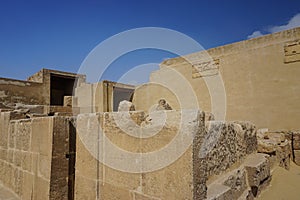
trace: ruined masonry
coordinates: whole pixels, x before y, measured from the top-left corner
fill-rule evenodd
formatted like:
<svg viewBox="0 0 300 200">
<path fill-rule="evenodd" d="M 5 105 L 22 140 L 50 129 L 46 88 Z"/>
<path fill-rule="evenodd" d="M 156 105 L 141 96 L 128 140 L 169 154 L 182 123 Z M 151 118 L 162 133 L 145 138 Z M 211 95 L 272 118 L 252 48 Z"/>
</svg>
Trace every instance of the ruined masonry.
<svg viewBox="0 0 300 200">
<path fill-rule="evenodd" d="M 162 63 L 159 70 L 152 73 L 150 78 L 151 82 L 140 86 L 135 86 L 108 81 L 102 81 L 98 83 L 88 83 L 84 75 L 44 69 L 30 77 L 25 81 L 4 78 L 0 78 L 0 186 L 7 189 L 19 199 L 30 200 L 59 200 L 63 199 L 74 200 L 98 199 L 105 200 L 121 199 L 126 200 L 163 200 L 186 199 L 192 200 L 255 199 L 272 182 L 272 169 L 279 166 L 288 171 L 292 162 L 300 166 L 300 97 L 300 28 L 293 29 L 192 54 L 185 57 L 170 59 Z M 222 121 L 218 112 L 213 112 L 209 94 L 205 81 L 213 79 L 222 74 L 226 96 L 226 118 Z M 171 74 L 174 70 L 182 74 L 191 85 L 201 108 L 189 104 L 191 97 L 186 95 L 179 101 L 173 91 L 159 84 L 161 80 L 177 87 L 179 93 L 184 92 L 180 90 L 179 82 Z M 207 53 L 211 58 L 207 61 Z"/>
</svg>

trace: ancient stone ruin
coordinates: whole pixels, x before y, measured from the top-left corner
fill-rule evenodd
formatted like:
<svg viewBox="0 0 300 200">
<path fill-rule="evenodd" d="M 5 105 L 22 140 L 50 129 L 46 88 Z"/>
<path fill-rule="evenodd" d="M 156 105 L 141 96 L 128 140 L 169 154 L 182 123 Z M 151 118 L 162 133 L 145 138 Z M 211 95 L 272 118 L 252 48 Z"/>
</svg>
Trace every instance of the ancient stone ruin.
<svg viewBox="0 0 300 200">
<path fill-rule="evenodd" d="M 186 57 L 190 58 L 188 63 L 182 58 L 175 58 L 163 62 L 160 69 L 151 75 L 151 82 L 139 87 L 108 81 L 87 84 L 85 75 L 76 74 L 44 69 L 24 81 L 0 78 L 0 183 L 14 193 L 17 198 L 26 200 L 55 199 L 147 200 L 202 199 L 218 200 L 225 199 L 256 199 L 272 180 L 272 170 L 278 166 L 288 170 L 293 163 L 300 165 L 300 129 L 299 125 L 300 113 L 299 95 L 300 53 L 299 43 L 295 42 L 300 40 L 300 27 L 258 38 L 208 50 L 212 57 L 211 61 L 203 60 L 202 51 Z M 213 80 L 218 74 L 222 74 L 227 100 L 227 110 L 225 119 L 220 118 L 220 113 L 214 110 L 204 80 Z M 193 99 L 186 94 L 179 101 L 169 88 L 161 87 L 161 81 L 176 86 L 176 81 L 169 74 L 176 69 L 190 84 L 198 98 L 197 105 L 190 103 Z M 184 94 L 179 85 L 176 91 Z M 282 99 L 282 95 L 290 97 Z M 286 120 L 281 116 L 289 116 Z M 265 76 L 271 72 L 272 76 Z"/>
</svg>

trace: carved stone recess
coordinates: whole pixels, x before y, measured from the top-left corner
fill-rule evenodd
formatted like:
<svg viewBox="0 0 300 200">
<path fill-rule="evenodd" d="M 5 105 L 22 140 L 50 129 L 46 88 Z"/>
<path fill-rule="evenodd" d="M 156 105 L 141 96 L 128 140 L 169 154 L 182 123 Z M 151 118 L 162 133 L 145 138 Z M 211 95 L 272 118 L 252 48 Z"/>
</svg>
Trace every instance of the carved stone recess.
<svg viewBox="0 0 300 200">
<path fill-rule="evenodd" d="M 296 40 L 296 41 L 289 42 L 285 44 L 284 49 L 285 56 L 284 58 L 284 62 L 286 63 L 299 62 L 300 60 L 300 40 Z"/>
<path fill-rule="evenodd" d="M 197 78 L 211 76 L 218 75 L 219 71 L 220 60 L 218 59 L 213 59 L 215 60 L 205 61 L 207 62 L 197 63 L 192 65 L 193 69 L 192 70 L 192 78 Z"/>
</svg>

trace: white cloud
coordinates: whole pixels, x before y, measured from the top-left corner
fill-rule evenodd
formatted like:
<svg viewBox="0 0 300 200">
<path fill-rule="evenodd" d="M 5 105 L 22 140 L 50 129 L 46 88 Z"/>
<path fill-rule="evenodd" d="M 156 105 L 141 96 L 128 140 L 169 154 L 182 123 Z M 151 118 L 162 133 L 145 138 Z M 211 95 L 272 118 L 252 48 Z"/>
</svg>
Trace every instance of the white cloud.
<svg viewBox="0 0 300 200">
<path fill-rule="evenodd" d="M 300 27 L 300 13 L 298 14 L 297 14 L 289 20 L 289 22 L 285 25 L 278 26 L 274 26 L 268 29 L 269 32 L 272 33 L 281 31 L 290 29 L 298 27 Z"/>
<path fill-rule="evenodd" d="M 248 39 L 259 37 L 263 35 L 261 31 L 254 31 L 252 34 L 247 36 Z"/>
<path fill-rule="evenodd" d="M 287 23 L 288 24 L 276 26 L 272 26 L 269 28 L 267 28 L 265 32 L 266 34 L 278 32 L 294 28 L 299 27 L 300 27 L 300 13 L 298 13 L 290 19 Z M 264 35 L 261 30 L 257 30 L 252 33 L 252 34 L 247 36 L 248 39 L 255 38 Z"/>
</svg>

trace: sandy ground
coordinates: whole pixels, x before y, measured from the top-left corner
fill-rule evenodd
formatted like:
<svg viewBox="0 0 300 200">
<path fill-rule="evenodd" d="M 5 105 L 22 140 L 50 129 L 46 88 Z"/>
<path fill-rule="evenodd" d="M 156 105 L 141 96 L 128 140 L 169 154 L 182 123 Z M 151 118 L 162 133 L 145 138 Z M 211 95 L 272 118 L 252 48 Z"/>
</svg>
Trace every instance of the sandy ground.
<svg viewBox="0 0 300 200">
<path fill-rule="evenodd" d="M 276 167 L 272 173 L 272 179 L 270 185 L 264 190 L 261 193 L 257 199 L 262 200 L 300 200 L 300 166 L 295 165 L 292 161 L 291 163 L 290 170 L 288 171 L 282 168 L 278 167 Z"/>
</svg>

